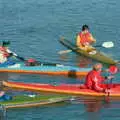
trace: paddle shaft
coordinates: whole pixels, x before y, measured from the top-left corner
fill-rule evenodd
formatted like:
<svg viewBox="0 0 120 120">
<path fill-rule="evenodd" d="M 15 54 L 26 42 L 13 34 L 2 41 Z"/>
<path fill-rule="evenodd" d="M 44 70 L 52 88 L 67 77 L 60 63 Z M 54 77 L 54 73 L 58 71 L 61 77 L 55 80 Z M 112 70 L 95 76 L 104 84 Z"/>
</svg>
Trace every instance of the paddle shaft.
<svg viewBox="0 0 120 120">
<path fill-rule="evenodd" d="M 72 48 L 72 50 L 63 50 L 58 53 L 60 54 L 69 53 L 73 51 L 80 50 L 82 50 L 80 48 L 76 46 L 75 48 Z M 93 48 L 96 47 L 104 47 L 101 45 L 97 45 L 93 47 Z M 95 50 L 94 48 L 93 50 Z M 92 49 L 92 48 L 91 48 L 91 49 Z"/>
<path fill-rule="evenodd" d="M 92 47 L 94 48 L 95 47 L 99 47 L 110 48 L 114 46 L 113 42 L 103 42 L 102 45 L 97 45 Z M 76 44 L 74 48 L 71 49 L 73 50 L 63 50 L 58 53 L 60 54 L 69 53 L 73 51 L 79 50 L 80 49 Z M 62 41 L 63 40 L 65 40 L 69 42 L 67 39 L 63 38 L 59 41 L 63 44 Z M 72 45 L 72 43 L 69 44 Z"/>
<path fill-rule="evenodd" d="M 41 65 L 46 66 L 59 66 L 61 64 L 54 63 L 44 62 L 36 61 L 37 63 L 37 65 L 40 65 L 43 66 Z M 20 56 L 14 56 L 17 58 L 22 61 L 26 62 L 28 61 L 24 58 Z"/>
<path fill-rule="evenodd" d="M 110 91 L 112 83 L 113 77 L 110 81 L 110 84 L 108 84 L 108 88 L 106 89 L 108 89 L 107 96 L 105 97 L 106 99 L 105 100 L 108 104 L 110 101 Z"/>
<path fill-rule="evenodd" d="M 110 90 L 111 88 L 113 77 L 110 81 L 110 84 L 109 84 L 107 89 Z M 110 95 L 110 91 L 108 91 L 108 96 L 107 97 L 111 96 Z"/>
</svg>

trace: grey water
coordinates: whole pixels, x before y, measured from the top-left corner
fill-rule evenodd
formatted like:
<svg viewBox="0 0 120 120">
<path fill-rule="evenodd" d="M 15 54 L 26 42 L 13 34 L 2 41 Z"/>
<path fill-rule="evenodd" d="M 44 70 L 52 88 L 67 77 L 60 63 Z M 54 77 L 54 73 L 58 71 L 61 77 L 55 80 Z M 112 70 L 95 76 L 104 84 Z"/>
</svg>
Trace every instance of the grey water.
<svg viewBox="0 0 120 120">
<path fill-rule="evenodd" d="M 30 58 L 34 58 L 40 61 L 45 61 L 55 63 L 59 63 L 67 65 L 71 65 L 87 67 L 92 65 L 94 63 L 91 60 L 75 54 L 76 53 L 71 53 L 63 55 L 59 55 L 58 52 L 61 50 L 67 50 L 64 46 L 59 43 L 59 38 L 64 37 L 74 42 L 77 33 L 81 30 L 81 26 L 84 24 L 88 24 L 91 32 L 97 40 L 97 44 L 100 44 L 106 41 L 113 41 L 115 46 L 115 47 L 107 49 L 103 48 L 98 48 L 109 56 L 117 60 L 120 59 L 119 55 L 120 45 L 120 23 L 120 10 L 119 8 L 120 4 L 120 0 L 57 0 L 0 0 L 0 42 L 7 40 L 11 41 L 11 45 L 10 48 L 19 55 L 25 57 L 26 59 Z M 31 108 L 21 109 L 13 109 L 7 111 L 7 119 L 10 120 L 56 120 L 114 120 L 119 120 L 120 118 L 119 111 L 120 113 L 120 103 L 111 103 L 111 105 L 107 106 L 103 103 L 96 103 L 97 107 L 93 104 L 89 107 L 95 109 L 91 112 L 89 109 L 84 103 L 78 103 L 71 103 L 66 105 Z M 18 81 L 31 82 L 54 83 L 52 82 L 65 83 L 77 83 L 81 81 L 77 78 L 72 78 L 57 76 L 28 75 L 10 75 L 10 80 Z M 113 81 L 118 83 L 120 79 L 119 72 Z M 85 62 L 85 64 L 82 63 Z"/>
</svg>

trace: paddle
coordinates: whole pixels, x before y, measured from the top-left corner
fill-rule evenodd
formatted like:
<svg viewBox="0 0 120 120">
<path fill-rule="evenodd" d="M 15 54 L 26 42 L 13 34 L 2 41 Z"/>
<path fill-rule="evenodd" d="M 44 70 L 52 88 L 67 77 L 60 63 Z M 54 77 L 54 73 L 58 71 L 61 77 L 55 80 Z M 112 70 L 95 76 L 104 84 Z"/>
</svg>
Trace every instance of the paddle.
<svg viewBox="0 0 120 120">
<path fill-rule="evenodd" d="M 22 61 L 26 61 L 25 58 L 18 56 L 14 56 L 17 58 Z"/>
<path fill-rule="evenodd" d="M 43 62 L 45 63 L 38 61 L 36 61 L 37 65 L 39 65 L 44 66 L 42 65 L 49 66 L 63 66 L 63 65 L 55 63 Z M 20 56 L 12 54 L 14 55 L 12 56 L 14 56 L 20 60 L 24 62 L 26 62 L 28 61 L 24 58 Z"/>
<path fill-rule="evenodd" d="M 93 47 L 99 47 L 110 48 L 114 47 L 114 43 L 111 41 L 107 41 L 109 42 L 103 42 L 102 45 L 97 45 Z M 72 52 L 72 50 L 62 50 L 57 53 L 59 54 L 64 54 Z M 75 50 L 81 49 L 80 48 L 76 46 L 74 49 Z"/>
<path fill-rule="evenodd" d="M 10 57 L 13 56 L 22 61 L 26 61 L 25 58 L 21 57 L 14 53 L 9 53 Z"/>
<path fill-rule="evenodd" d="M 117 73 L 118 71 L 118 67 L 117 67 L 113 65 L 111 66 L 110 67 L 108 71 L 111 75 L 113 75 Z M 106 103 L 107 102 L 111 101 L 109 99 L 111 86 L 110 85 L 113 85 L 112 84 L 112 82 L 113 78 L 110 79 L 110 84 L 109 86 L 108 84 L 108 86 L 107 90 L 108 90 L 106 99 Z"/>
</svg>

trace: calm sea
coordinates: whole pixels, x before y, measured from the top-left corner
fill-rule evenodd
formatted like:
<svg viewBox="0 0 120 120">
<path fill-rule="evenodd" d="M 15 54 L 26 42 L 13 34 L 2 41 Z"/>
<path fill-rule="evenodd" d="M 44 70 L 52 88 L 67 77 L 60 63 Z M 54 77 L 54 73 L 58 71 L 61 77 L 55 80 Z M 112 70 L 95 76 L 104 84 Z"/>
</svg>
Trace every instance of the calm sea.
<svg viewBox="0 0 120 120">
<path fill-rule="evenodd" d="M 40 61 L 44 61 L 63 64 L 68 65 L 80 65 L 84 61 L 85 63 L 84 68 L 89 66 L 94 63 L 92 61 L 77 55 L 73 53 L 66 54 L 61 56 L 57 53 L 61 50 L 65 50 L 67 49 L 58 42 L 61 37 L 65 37 L 75 42 L 74 39 L 77 33 L 81 30 L 81 26 L 84 24 L 89 24 L 90 29 L 97 41 L 97 44 L 107 41 L 114 41 L 115 47 L 108 49 L 102 48 L 98 48 L 109 56 L 115 59 L 119 60 L 120 40 L 120 23 L 119 25 L 120 19 L 120 6 L 120 0 L 55 0 L 0 0 L 0 41 L 7 40 L 11 40 L 11 49 L 20 55 L 26 58 L 34 58 Z M 7 113 L 7 119 L 10 120 L 71 120 L 120 120 L 120 102 L 114 103 L 106 104 L 102 102 L 92 103 L 87 106 L 84 102 L 74 102 L 69 104 L 56 106 L 49 106 L 43 107 L 22 109 L 8 110 Z M 29 82 L 35 82 L 50 83 L 54 82 L 63 83 L 76 83 L 80 82 L 79 79 L 55 76 L 55 77 L 50 76 L 34 75 L 10 75 L 10 80 Z M 119 82 L 120 78 L 118 73 L 113 81 L 114 82 Z M 90 111 L 89 106 L 94 109 Z"/>
</svg>

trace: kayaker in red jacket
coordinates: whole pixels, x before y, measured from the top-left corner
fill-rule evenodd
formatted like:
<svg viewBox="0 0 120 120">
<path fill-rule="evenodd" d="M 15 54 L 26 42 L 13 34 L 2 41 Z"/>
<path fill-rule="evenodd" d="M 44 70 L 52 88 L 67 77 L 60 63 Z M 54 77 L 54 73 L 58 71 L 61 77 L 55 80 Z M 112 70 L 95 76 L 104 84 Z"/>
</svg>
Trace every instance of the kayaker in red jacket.
<svg viewBox="0 0 120 120">
<path fill-rule="evenodd" d="M 79 33 L 78 33 L 76 41 L 76 44 L 79 48 L 84 50 L 90 52 L 93 50 L 95 49 L 91 46 L 92 44 L 93 43 L 97 41 L 93 38 L 92 34 L 89 32 L 89 28 L 88 25 L 83 25 L 82 27 L 82 31 Z"/>
<path fill-rule="evenodd" d="M 87 87 L 89 89 L 94 90 L 100 92 L 107 92 L 108 88 L 107 88 L 103 85 L 102 84 L 106 79 L 110 79 L 109 80 L 115 77 L 112 76 L 104 77 L 101 75 L 102 68 L 102 64 L 98 63 L 93 66 L 93 70 L 92 70 L 87 74 L 85 83 L 85 87 Z"/>
</svg>

